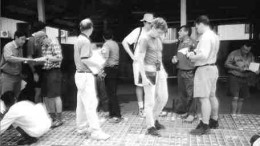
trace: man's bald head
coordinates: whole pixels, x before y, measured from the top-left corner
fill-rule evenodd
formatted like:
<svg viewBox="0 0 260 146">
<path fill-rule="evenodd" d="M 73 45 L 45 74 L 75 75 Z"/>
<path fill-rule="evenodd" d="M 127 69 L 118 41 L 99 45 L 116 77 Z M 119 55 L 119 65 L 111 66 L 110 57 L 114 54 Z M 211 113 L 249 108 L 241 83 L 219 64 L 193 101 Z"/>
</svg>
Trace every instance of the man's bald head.
<svg viewBox="0 0 260 146">
<path fill-rule="evenodd" d="M 91 20 L 92 19 L 87 18 L 85 19 L 83 19 L 80 23 L 79 25 L 80 29 L 81 32 L 87 30 L 91 29 L 92 27 L 93 29 L 93 24 Z"/>
</svg>

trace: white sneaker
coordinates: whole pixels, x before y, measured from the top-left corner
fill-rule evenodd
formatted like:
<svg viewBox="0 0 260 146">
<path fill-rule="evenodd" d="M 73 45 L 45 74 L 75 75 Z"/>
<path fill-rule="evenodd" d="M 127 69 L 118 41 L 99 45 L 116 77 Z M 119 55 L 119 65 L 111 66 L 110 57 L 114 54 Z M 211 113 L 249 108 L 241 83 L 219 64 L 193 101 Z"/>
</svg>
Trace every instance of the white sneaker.
<svg viewBox="0 0 260 146">
<path fill-rule="evenodd" d="M 90 130 L 88 128 L 84 128 L 82 129 L 77 129 L 77 133 L 80 134 L 90 134 Z"/>
<path fill-rule="evenodd" d="M 96 132 L 92 132 L 90 136 L 90 138 L 97 140 L 106 140 L 111 137 L 110 136 L 110 135 L 107 134 L 101 131 L 94 131 Z"/>
</svg>

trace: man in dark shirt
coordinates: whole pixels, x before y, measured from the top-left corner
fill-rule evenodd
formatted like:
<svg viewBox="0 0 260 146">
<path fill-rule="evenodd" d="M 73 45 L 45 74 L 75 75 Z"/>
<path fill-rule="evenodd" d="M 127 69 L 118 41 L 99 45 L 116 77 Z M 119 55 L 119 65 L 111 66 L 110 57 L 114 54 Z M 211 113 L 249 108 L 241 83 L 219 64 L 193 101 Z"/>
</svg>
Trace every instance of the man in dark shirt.
<svg viewBox="0 0 260 146">
<path fill-rule="evenodd" d="M 17 31 L 16 31 L 14 35 L 14 40 L 8 43 L 4 46 L 3 53 L 0 64 L 1 74 L 1 80 L 2 84 L 1 89 L 2 87 L 1 93 L 2 91 L 1 95 L 7 91 L 13 91 L 15 95 L 14 97 L 17 98 L 20 92 L 21 86 L 21 80 L 22 62 L 27 63 L 33 61 L 32 59 L 24 58 L 23 59 L 22 47 L 24 44 L 26 40 L 26 36 L 23 32 Z"/>
<path fill-rule="evenodd" d="M 193 99 L 193 95 L 194 77 L 194 71 L 195 67 L 193 63 L 187 58 L 186 53 L 194 50 L 196 43 L 195 41 L 190 38 L 191 32 L 191 28 L 186 25 L 182 25 L 178 33 L 179 35 L 179 42 L 177 56 L 173 56 L 172 63 L 177 64 L 178 72 L 177 76 L 178 78 L 178 90 L 180 98 L 181 104 L 185 113 L 186 113 L 184 117 L 186 121 L 191 122 L 195 119 L 196 115 L 196 99 Z M 182 109 L 178 109 L 176 110 L 180 110 Z"/>
<path fill-rule="evenodd" d="M 249 41 L 249 43 L 244 44 L 241 48 L 230 53 L 225 63 L 225 67 L 228 68 L 229 78 L 229 85 L 231 96 L 233 97 L 231 109 L 232 109 L 231 113 L 234 114 L 240 114 L 241 112 L 242 107 L 243 103 L 243 100 L 249 96 L 249 92 L 248 81 L 249 77 L 254 74 L 253 72 L 249 71 L 249 66 L 251 62 L 254 62 L 254 57 L 252 53 L 250 52 L 251 50 L 252 45 Z M 254 73 L 259 74 L 259 68 L 257 72 Z"/>
</svg>

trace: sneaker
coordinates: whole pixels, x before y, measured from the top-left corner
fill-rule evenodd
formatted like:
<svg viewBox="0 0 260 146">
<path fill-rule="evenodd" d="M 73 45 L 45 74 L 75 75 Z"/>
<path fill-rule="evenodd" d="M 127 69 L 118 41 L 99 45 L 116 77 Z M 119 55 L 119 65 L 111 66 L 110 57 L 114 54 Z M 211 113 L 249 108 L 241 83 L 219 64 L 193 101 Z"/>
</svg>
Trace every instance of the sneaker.
<svg viewBox="0 0 260 146">
<path fill-rule="evenodd" d="M 181 119 L 184 119 L 188 117 L 190 115 L 187 113 L 183 113 L 185 114 L 180 114 Z"/>
<path fill-rule="evenodd" d="M 52 122 L 52 124 L 51 128 L 55 128 L 60 126 L 63 125 L 63 122 L 59 120 L 54 120 L 56 121 Z"/>
<path fill-rule="evenodd" d="M 141 117 L 145 117 L 145 115 L 144 108 L 139 108 L 138 115 Z"/>
<path fill-rule="evenodd" d="M 196 129 L 190 131 L 190 134 L 195 135 L 199 135 L 208 134 L 210 131 L 209 125 L 208 124 L 204 124 L 201 120 L 200 122 L 196 128 Z"/>
<path fill-rule="evenodd" d="M 22 139 L 17 142 L 17 145 L 30 145 L 38 141 L 38 139 L 34 137 L 29 137 L 31 138 L 26 138 Z"/>
<path fill-rule="evenodd" d="M 163 117 L 167 116 L 167 112 L 163 111 L 162 111 L 159 116 Z"/>
<path fill-rule="evenodd" d="M 77 133 L 80 134 L 89 134 L 90 132 L 88 128 L 84 128 L 82 129 L 77 129 Z"/>
<path fill-rule="evenodd" d="M 110 138 L 110 135 L 107 134 L 102 131 L 94 131 L 96 132 L 92 132 L 90 136 L 90 138 L 97 140 L 106 140 Z"/>
<path fill-rule="evenodd" d="M 146 134 L 154 136 L 161 137 L 161 136 L 158 131 L 155 127 L 151 127 L 147 129 L 147 133 Z"/>
<path fill-rule="evenodd" d="M 184 120 L 184 122 L 190 122 L 191 123 L 196 120 L 196 117 L 192 115 L 188 115 Z"/>
<path fill-rule="evenodd" d="M 218 120 L 215 120 L 210 118 L 209 123 L 209 127 L 212 129 L 217 129 L 219 126 Z"/>
<path fill-rule="evenodd" d="M 112 123 L 118 123 L 122 121 L 124 119 L 120 117 L 113 117 L 109 119 L 109 122 Z"/>
<path fill-rule="evenodd" d="M 160 124 L 158 120 L 156 120 L 155 123 L 155 127 L 157 130 L 164 129 L 165 129 L 165 126 L 161 124 Z"/>
</svg>

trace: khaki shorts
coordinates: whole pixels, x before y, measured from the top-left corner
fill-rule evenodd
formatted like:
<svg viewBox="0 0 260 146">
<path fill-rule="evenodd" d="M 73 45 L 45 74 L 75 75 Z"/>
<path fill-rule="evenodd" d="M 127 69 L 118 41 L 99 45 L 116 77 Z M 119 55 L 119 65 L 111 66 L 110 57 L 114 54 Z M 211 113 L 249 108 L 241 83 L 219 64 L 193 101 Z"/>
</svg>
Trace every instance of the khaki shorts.
<svg viewBox="0 0 260 146">
<path fill-rule="evenodd" d="M 203 67 L 198 67 L 195 73 L 194 82 L 194 98 L 199 97 L 215 97 L 217 80 L 218 78 L 218 71 L 217 66 L 201 66 Z"/>
</svg>

